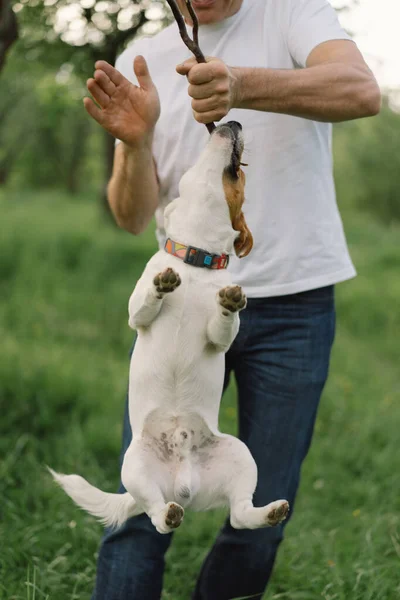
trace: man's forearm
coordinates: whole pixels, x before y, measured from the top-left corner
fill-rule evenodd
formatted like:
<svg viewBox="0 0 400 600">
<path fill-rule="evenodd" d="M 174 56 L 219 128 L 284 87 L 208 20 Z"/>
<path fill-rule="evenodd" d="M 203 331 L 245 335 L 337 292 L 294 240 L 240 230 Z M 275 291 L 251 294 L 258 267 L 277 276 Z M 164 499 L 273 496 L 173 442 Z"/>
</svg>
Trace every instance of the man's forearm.
<svg viewBox="0 0 400 600">
<path fill-rule="evenodd" d="M 317 121 L 335 122 L 376 115 L 380 108 L 380 95 L 375 81 L 368 68 L 332 62 L 297 70 L 280 70 L 260 68 L 230 68 L 236 80 L 236 96 L 233 107 L 287 114 Z"/>
<path fill-rule="evenodd" d="M 156 172 L 152 154 L 151 141 L 135 149 L 121 143 L 116 147 L 113 174 L 108 186 L 108 197 L 111 209 L 119 226 L 134 234 L 142 233 L 149 223 L 158 205 L 158 186 Z"/>
</svg>

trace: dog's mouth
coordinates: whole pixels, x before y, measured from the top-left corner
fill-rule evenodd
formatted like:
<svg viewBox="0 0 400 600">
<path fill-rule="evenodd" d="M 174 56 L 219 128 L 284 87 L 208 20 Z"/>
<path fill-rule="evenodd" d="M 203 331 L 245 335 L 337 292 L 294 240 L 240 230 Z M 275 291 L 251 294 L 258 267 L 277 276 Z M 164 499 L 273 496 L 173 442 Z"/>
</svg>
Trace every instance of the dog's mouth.
<svg viewBox="0 0 400 600">
<path fill-rule="evenodd" d="M 232 143 L 232 147 L 230 161 L 229 165 L 226 166 L 225 173 L 232 179 L 237 180 L 239 176 L 242 155 L 244 147 L 244 144 L 241 124 L 235 121 L 230 121 L 220 125 L 214 130 L 212 135 L 217 135 L 221 137 L 230 139 Z"/>
</svg>

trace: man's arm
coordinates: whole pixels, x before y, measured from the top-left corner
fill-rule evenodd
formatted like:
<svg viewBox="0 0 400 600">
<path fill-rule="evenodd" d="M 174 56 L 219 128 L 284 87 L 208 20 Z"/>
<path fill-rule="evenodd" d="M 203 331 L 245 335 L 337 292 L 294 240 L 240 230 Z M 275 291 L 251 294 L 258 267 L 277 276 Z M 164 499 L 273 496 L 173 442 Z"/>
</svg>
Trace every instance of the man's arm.
<svg viewBox="0 0 400 600">
<path fill-rule="evenodd" d="M 123 143 L 118 144 L 115 149 L 113 171 L 108 187 L 108 200 L 117 224 L 122 228 L 136 235 L 142 233 L 148 225 L 158 205 L 158 185 L 156 171 L 152 154 L 151 139 L 144 146 L 131 148 Z"/>
<path fill-rule="evenodd" d="M 304 69 L 282 70 L 261 68 L 229 67 L 219 60 L 212 58 L 205 64 L 198 65 L 191 59 L 176 68 L 179 74 L 187 75 L 190 84 L 188 92 L 192 99 L 192 106 L 196 120 L 202 123 L 221 120 L 233 108 L 240 108 L 287 114 L 319 121 L 334 122 L 375 115 L 380 111 L 381 99 L 380 90 L 373 75 L 355 44 L 347 40 L 335 40 L 322 43 L 311 51 Z"/>
<path fill-rule="evenodd" d="M 133 85 L 116 69 L 104 61 L 97 61 L 94 77 L 87 82 L 88 89 L 98 106 L 89 98 L 84 98 L 84 104 L 88 113 L 106 130 L 121 141 L 115 148 L 113 174 L 108 186 L 108 198 L 111 209 L 118 224 L 123 228 L 135 234 L 141 233 L 147 226 L 158 206 L 158 184 L 156 170 L 152 154 L 152 144 L 154 128 L 160 113 L 158 94 L 149 74 L 145 60 L 140 56 L 135 58 L 133 67 L 140 86 Z"/>
</svg>

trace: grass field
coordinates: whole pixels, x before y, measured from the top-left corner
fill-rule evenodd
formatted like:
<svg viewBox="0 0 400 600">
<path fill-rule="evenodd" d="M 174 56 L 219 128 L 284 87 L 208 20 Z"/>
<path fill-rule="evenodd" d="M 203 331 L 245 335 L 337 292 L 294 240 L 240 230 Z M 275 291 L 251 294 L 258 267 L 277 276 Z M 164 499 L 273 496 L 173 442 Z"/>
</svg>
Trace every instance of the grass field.
<svg viewBox="0 0 400 600">
<path fill-rule="evenodd" d="M 44 468 L 45 463 L 62 472 L 78 472 L 107 491 L 117 488 L 120 432 L 132 335 L 127 324 L 127 300 L 154 246 L 152 232 L 138 239 L 111 227 L 100 216 L 94 200 L 70 199 L 58 194 L 0 195 L 1 230 L 0 250 L 0 600 L 88 600 L 95 576 L 95 560 L 101 529 L 94 519 L 83 513 L 53 484 Z M 346 231 L 360 277 L 337 288 L 338 329 L 330 378 L 320 410 L 313 446 L 306 462 L 296 512 L 287 529 L 274 577 L 265 598 L 287 600 L 394 600 L 400 597 L 400 244 L 400 228 L 385 229 L 358 212 L 345 214 Z M 188 600 L 201 564 L 224 517 L 223 511 L 187 516 L 168 555 L 164 600 Z M 230 389 L 222 405 L 221 426 L 224 431 L 236 432 L 234 388 Z"/>
</svg>

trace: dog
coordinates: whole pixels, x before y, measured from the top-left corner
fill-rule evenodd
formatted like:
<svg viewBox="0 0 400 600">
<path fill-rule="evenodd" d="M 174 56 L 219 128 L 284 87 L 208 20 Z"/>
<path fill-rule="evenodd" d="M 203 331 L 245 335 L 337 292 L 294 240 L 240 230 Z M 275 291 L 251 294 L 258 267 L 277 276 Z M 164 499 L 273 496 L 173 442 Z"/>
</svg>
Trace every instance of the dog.
<svg viewBox="0 0 400 600">
<path fill-rule="evenodd" d="M 218 126 L 213 132 L 197 163 L 183 175 L 179 185 L 180 197 L 169 204 L 164 214 L 167 243 L 149 261 L 129 300 L 129 325 L 139 333 L 131 361 L 129 387 L 129 410 L 132 433 L 132 441 L 124 456 L 121 478 L 126 494 L 103 493 L 78 475 L 62 475 L 51 471 L 53 477 L 76 503 L 110 527 L 119 527 L 130 517 L 146 512 L 159 534 L 170 533 L 182 523 L 185 508 L 201 511 L 223 506 L 230 506 L 230 521 L 234 528 L 256 528 L 277 525 L 287 517 L 289 506 L 287 500 L 277 500 L 263 507 L 254 507 L 252 500 L 257 481 L 257 468 L 251 453 L 243 441 L 218 431 L 218 416 L 224 378 L 225 354 L 239 331 L 239 312 L 246 307 L 246 298 L 241 288 L 232 284 L 226 265 L 233 251 L 240 257 L 246 256 L 252 248 L 253 240 L 242 211 L 244 196 L 245 176 L 240 167 L 244 143 L 240 124 L 232 121 Z"/>
</svg>

